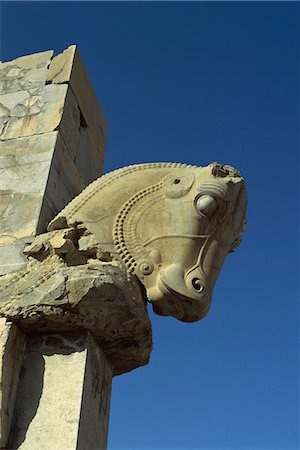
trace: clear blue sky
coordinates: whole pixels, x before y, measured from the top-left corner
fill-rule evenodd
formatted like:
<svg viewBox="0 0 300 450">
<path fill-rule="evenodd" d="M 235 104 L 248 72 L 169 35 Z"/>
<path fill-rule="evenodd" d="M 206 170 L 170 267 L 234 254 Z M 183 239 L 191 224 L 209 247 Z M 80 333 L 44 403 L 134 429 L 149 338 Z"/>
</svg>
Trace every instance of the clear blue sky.
<svg viewBox="0 0 300 450">
<path fill-rule="evenodd" d="M 242 246 L 228 258 L 218 280 L 210 313 L 204 320 L 193 324 L 180 323 L 174 319 L 151 315 L 155 347 L 149 365 L 114 380 L 110 424 L 109 449 L 165 449 L 262 449 L 299 449 L 299 293 L 296 279 L 299 274 L 299 92 L 300 4 L 294 2 L 210 3 L 198 2 L 187 3 L 15 2 L 1 2 L 1 51 L 3 60 L 48 49 L 60 52 L 70 44 L 77 43 L 109 126 L 105 170 L 143 161 L 179 161 L 202 165 L 217 161 L 237 167 L 246 179 L 249 195 L 248 225 Z"/>
</svg>

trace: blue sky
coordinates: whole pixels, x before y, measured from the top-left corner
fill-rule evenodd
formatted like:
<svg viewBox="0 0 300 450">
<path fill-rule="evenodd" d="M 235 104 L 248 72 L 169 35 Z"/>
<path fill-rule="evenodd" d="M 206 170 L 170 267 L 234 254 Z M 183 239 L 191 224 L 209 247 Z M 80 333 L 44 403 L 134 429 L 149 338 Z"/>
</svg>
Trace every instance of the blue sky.
<svg viewBox="0 0 300 450">
<path fill-rule="evenodd" d="M 249 195 L 248 224 L 242 246 L 227 259 L 216 286 L 211 311 L 204 320 L 191 324 L 181 323 L 171 318 L 159 317 L 150 312 L 153 326 L 154 348 L 149 366 L 114 379 L 110 423 L 109 449 L 202 449 L 299 449 L 299 293 L 296 279 L 299 274 L 299 87 L 300 2 L 154 2 L 150 3 L 84 2 L 1 2 L 1 60 L 9 60 L 21 55 L 52 49 L 58 53 L 71 44 L 77 44 L 109 126 L 105 171 L 133 163 L 148 161 L 175 161 L 203 165 L 216 161 L 233 165 L 241 171 L 246 181 Z"/>
</svg>

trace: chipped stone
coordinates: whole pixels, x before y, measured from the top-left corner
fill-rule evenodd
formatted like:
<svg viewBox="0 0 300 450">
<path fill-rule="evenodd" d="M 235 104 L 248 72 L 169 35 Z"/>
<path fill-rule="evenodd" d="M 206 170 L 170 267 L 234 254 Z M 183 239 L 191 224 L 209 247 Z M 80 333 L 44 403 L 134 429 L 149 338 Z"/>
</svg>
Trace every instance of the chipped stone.
<svg viewBox="0 0 300 450">
<path fill-rule="evenodd" d="M 47 76 L 47 81 L 55 84 L 62 83 L 68 83 L 71 78 L 71 74 L 73 66 L 76 49 L 76 45 L 71 45 L 59 55 L 55 56 L 51 62 Z"/>
<path fill-rule="evenodd" d="M 17 58 L 14 60 L 7 62 L 0 63 L 0 94 L 10 93 L 44 86 L 46 82 L 48 71 L 47 70 L 54 52 L 52 51 L 45 51 L 47 52 L 42 52 Z"/>
</svg>

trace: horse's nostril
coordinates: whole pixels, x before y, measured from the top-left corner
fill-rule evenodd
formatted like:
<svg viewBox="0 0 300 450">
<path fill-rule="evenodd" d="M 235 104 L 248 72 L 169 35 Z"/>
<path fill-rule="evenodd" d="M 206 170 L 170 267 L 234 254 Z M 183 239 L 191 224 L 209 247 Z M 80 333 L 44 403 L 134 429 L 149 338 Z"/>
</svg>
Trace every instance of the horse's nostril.
<svg viewBox="0 0 300 450">
<path fill-rule="evenodd" d="M 192 280 L 192 284 L 195 290 L 200 291 L 198 292 L 202 292 L 204 290 L 204 286 L 202 285 L 200 280 L 197 278 L 193 278 Z"/>
</svg>

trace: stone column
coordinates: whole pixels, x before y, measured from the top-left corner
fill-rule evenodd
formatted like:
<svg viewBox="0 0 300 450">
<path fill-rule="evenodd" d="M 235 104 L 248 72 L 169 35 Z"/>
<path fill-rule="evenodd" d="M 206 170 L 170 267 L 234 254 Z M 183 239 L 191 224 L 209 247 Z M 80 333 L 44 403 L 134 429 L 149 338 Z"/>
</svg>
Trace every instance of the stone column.
<svg viewBox="0 0 300 450">
<path fill-rule="evenodd" d="M 112 377 L 129 371 L 148 363 L 152 347 L 151 327 L 147 312 L 145 295 L 137 279 L 128 275 L 121 264 L 97 246 L 88 232 L 80 227 L 45 233 L 48 222 L 87 185 L 101 174 L 107 126 L 88 79 L 76 47 L 72 46 L 55 57 L 52 51 L 25 56 L 0 65 L 0 323 L 0 448 L 31 450 L 77 450 L 106 449 Z"/>
<path fill-rule="evenodd" d="M 130 279 L 123 269 L 114 263 L 90 262 L 86 265 L 69 267 L 59 264 L 58 258 L 52 261 L 37 262 L 30 266 L 30 272 L 20 272 L 18 279 L 14 274 L 0 277 L 0 382 L 0 449 L 53 450 L 69 449 L 75 450 L 106 449 L 107 443 L 110 398 L 112 377 L 129 371 L 148 363 L 152 347 L 151 325 L 148 316 L 143 292 L 137 280 Z M 49 265 L 56 268 L 47 279 L 42 281 L 43 275 L 49 272 Z"/>
<path fill-rule="evenodd" d="M 73 45 L 57 56 L 51 51 L 24 56 L 11 61 L 0 64 L 0 274 L 12 272 L 23 268 L 26 262 L 22 251 L 25 245 L 38 233 L 45 231 L 46 226 L 53 217 L 88 184 L 101 175 L 107 126 L 76 47 Z"/>
</svg>

